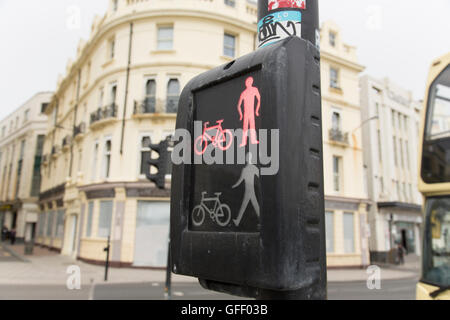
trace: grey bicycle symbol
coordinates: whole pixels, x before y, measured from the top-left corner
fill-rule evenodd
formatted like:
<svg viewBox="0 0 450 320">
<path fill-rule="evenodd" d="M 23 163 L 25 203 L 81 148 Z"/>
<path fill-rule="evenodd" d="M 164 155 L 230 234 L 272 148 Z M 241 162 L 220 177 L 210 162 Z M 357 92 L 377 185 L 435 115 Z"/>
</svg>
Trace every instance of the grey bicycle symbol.
<svg viewBox="0 0 450 320">
<path fill-rule="evenodd" d="M 229 224 L 231 217 L 231 211 L 229 206 L 225 204 L 221 203 L 220 199 L 221 193 L 215 193 L 215 197 L 210 198 L 206 198 L 207 192 L 202 192 L 202 196 L 200 204 L 195 207 L 192 212 L 192 221 L 193 225 L 198 227 L 203 224 L 207 213 L 212 221 L 223 227 Z M 205 203 L 213 203 L 214 205 L 211 210 Z"/>
</svg>

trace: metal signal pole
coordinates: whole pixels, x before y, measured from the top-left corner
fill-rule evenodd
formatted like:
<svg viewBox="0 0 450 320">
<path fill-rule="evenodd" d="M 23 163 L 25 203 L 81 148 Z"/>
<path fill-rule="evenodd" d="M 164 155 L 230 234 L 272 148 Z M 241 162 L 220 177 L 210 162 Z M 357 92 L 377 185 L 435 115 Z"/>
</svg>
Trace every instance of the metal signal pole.
<svg viewBox="0 0 450 320">
<path fill-rule="evenodd" d="M 301 13 L 301 38 L 309 41 L 318 47 L 320 44 L 319 19 L 319 13 L 318 0 L 304 0 L 300 1 L 290 0 L 258 0 L 258 39 L 260 44 L 266 30 L 259 28 L 263 23 L 266 18 L 266 23 L 271 15 L 275 17 L 272 21 L 271 29 L 277 32 L 282 32 L 281 29 L 277 23 L 277 17 L 287 14 L 288 11 L 297 11 Z M 290 20 L 282 20 L 286 22 Z"/>
</svg>

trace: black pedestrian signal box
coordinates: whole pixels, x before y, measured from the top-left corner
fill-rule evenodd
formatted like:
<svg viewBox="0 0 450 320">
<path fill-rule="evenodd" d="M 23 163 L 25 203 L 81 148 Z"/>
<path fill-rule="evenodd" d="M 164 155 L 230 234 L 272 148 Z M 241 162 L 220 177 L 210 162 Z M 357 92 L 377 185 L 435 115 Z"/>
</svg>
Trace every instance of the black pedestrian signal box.
<svg viewBox="0 0 450 320">
<path fill-rule="evenodd" d="M 325 299 L 326 295 L 326 269 L 322 145 L 320 75 L 320 54 L 317 48 L 308 41 L 295 37 L 291 37 L 207 72 L 191 80 L 184 89 L 180 98 L 177 123 L 176 142 L 172 158 L 183 156 L 183 161 L 173 165 L 171 194 L 171 249 L 172 269 L 174 273 L 197 277 L 205 288 L 242 296 L 261 298 Z M 179 138 L 181 132 L 185 132 L 183 138 Z"/>
</svg>

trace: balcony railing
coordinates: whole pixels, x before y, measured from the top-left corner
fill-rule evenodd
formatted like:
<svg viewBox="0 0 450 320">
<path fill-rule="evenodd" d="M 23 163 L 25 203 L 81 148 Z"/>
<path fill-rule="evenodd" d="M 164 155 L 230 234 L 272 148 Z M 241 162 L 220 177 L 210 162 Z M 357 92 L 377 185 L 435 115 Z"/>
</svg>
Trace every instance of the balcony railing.
<svg viewBox="0 0 450 320">
<path fill-rule="evenodd" d="M 345 133 L 343 132 L 339 129 L 330 129 L 329 134 L 329 139 L 332 141 L 341 143 L 345 144 L 349 144 L 348 133 Z"/>
<path fill-rule="evenodd" d="M 165 101 L 158 101 L 154 98 L 147 98 L 141 101 L 134 101 L 134 115 L 150 114 L 157 113 L 168 113 L 170 114 L 177 113 L 178 109 L 179 96 L 173 96 L 175 97 L 170 97 Z"/>
<path fill-rule="evenodd" d="M 73 133 L 74 137 L 75 137 L 81 134 L 84 134 L 86 130 L 86 126 L 84 122 L 81 122 L 79 125 L 74 128 L 74 135 Z"/>
<path fill-rule="evenodd" d="M 134 114 L 148 114 L 155 113 L 156 109 L 156 99 L 154 98 L 147 98 L 142 101 L 135 101 L 134 106 Z"/>
<path fill-rule="evenodd" d="M 99 121 L 107 119 L 114 118 L 117 116 L 117 105 L 113 104 L 111 104 L 103 108 L 98 108 L 95 112 L 91 113 L 90 118 L 90 123 L 91 125 Z"/>
</svg>

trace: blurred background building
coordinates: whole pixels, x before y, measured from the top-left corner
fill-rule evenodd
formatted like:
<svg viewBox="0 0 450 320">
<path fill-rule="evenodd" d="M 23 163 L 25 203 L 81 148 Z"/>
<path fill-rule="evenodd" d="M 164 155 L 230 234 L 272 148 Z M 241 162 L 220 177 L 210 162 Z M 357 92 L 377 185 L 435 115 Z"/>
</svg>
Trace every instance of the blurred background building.
<svg viewBox="0 0 450 320">
<path fill-rule="evenodd" d="M 0 227 L 4 226 L 9 230 L 16 230 L 16 238 L 18 243 L 31 239 L 34 235 L 39 211 L 39 199 L 41 176 L 41 158 L 47 123 L 47 118 L 43 111 L 52 97 L 52 92 L 42 92 L 35 95 L 24 104 L 6 118 L 0 121 Z"/>
<path fill-rule="evenodd" d="M 355 48 L 345 43 L 339 27 L 334 23 L 330 21 L 324 23 L 321 27 L 321 65 L 322 99 L 322 120 L 323 126 L 325 197 L 326 221 L 327 262 L 328 267 L 355 266 L 362 266 L 370 264 L 369 257 L 367 234 L 368 227 L 367 222 L 367 192 L 365 188 L 362 143 L 360 98 L 359 93 L 359 75 L 365 69 L 358 61 Z"/>
<path fill-rule="evenodd" d="M 361 93 L 361 104 L 363 119 L 369 119 L 363 128 L 364 144 L 364 162 L 367 167 L 369 197 L 373 204 L 370 209 L 369 219 L 371 228 L 370 247 L 372 262 L 385 262 L 392 259 L 391 249 L 396 248 L 399 242 L 410 253 L 420 254 L 421 241 L 420 236 L 420 228 L 422 221 L 421 206 L 422 200 L 417 188 L 418 164 L 419 123 L 420 119 L 421 103 L 413 100 L 411 92 L 402 88 L 386 78 L 381 80 L 365 75 L 360 79 Z"/>
</svg>

